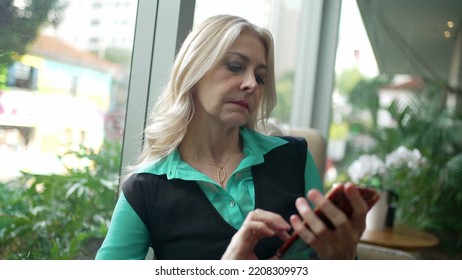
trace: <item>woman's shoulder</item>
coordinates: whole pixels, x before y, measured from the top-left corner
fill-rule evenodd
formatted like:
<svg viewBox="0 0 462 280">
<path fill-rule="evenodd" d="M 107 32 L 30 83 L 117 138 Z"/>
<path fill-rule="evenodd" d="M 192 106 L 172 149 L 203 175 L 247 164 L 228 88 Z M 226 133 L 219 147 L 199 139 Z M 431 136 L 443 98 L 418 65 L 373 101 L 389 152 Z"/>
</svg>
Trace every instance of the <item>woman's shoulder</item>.
<svg viewBox="0 0 462 280">
<path fill-rule="evenodd" d="M 126 194 L 143 191 L 146 187 L 156 185 L 159 180 L 162 180 L 162 175 L 158 175 L 150 173 L 140 172 L 136 172 L 127 176 L 122 182 L 122 189 L 124 193 L 125 194 Z"/>
<path fill-rule="evenodd" d="M 296 151 L 305 150 L 307 149 L 307 142 L 305 138 L 297 136 L 294 136 L 282 135 L 280 136 L 270 136 L 273 137 L 278 137 L 278 138 L 283 140 L 286 141 L 286 145 L 283 145 L 282 148 Z"/>
<path fill-rule="evenodd" d="M 292 143 L 301 144 L 306 143 L 306 138 L 299 136 L 295 136 L 282 133 L 282 131 L 276 131 L 268 129 L 267 133 L 262 132 L 254 130 L 247 128 L 243 128 L 241 133 L 248 138 L 252 140 L 257 142 L 261 141 L 266 142 L 266 141 L 271 142 L 275 142 L 281 144 L 285 144 L 288 142 Z"/>
<path fill-rule="evenodd" d="M 301 145 L 306 145 L 307 142 L 305 138 L 300 136 L 289 136 L 284 135 L 280 136 L 275 136 L 283 139 L 292 144 Z"/>
</svg>

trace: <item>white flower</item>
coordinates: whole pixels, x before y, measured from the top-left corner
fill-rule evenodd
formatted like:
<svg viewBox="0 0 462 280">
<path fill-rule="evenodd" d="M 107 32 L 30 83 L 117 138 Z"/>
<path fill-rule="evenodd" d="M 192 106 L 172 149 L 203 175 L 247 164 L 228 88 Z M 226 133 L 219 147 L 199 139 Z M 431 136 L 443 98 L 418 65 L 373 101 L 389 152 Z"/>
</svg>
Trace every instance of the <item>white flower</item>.
<svg viewBox="0 0 462 280">
<path fill-rule="evenodd" d="M 350 165 L 347 171 L 351 181 L 355 183 L 363 183 L 375 185 L 379 184 L 379 188 L 382 181 L 387 176 L 386 171 L 392 168 L 400 168 L 404 166 L 410 169 L 418 169 L 426 160 L 417 149 L 410 150 L 403 146 L 400 146 L 385 157 L 385 162 L 376 155 L 362 155 Z"/>
<path fill-rule="evenodd" d="M 352 181 L 356 183 L 363 179 L 369 179 L 375 176 L 380 176 L 384 174 L 386 170 L 385 164 L 378 156 L 374 155 L 362 155 L 350 165 L 347 172 Z"/>
<path fill-rule="evenodd" d="M 413 168 L 417 168 L 424 159 L 421 154 L 417 149 L 413 149 L 412 151 L 403 146 L 401 146 L 386 156 L 385 164 L 387 168 L 393 166 L 399 166 L 405 164 L 408 166 L 406 167 L 413 169 Z"/>
</svg>

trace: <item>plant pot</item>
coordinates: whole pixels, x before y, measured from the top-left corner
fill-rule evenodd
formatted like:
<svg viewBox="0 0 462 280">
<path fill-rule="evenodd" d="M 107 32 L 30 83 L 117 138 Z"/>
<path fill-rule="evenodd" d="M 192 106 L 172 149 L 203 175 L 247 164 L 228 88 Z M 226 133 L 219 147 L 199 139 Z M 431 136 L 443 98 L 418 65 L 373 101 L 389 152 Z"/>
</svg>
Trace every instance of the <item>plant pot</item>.
<svg viewBox="0 0 462 280">
<path fill-rule="evenodd" d="M 367 214 L 366 219 L 366 230 L 381 230 L 385 228 L 386 226 L 387 214 L 389 206 L 388 199 L 389 193 L 388 191 L 384 191 L 380 193 L 380 198 L 376 203 L 369 211 Z"/>
</svg>

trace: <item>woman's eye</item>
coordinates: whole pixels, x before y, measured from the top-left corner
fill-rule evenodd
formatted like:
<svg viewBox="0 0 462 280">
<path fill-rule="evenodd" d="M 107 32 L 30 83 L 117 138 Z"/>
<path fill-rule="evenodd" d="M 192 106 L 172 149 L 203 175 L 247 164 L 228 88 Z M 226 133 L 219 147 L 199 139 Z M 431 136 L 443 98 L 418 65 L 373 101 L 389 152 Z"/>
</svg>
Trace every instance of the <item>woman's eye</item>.
<svg viewBox="0 0 462 280">
<path fill-rule="evenodd" d="M 255 78 L 258 84 L 264 85 L 265 83 L 265 81 L 263 77 L 259 75 L 255 75 Z"/>
<path fill-rule="evenodd" d="M 238 73 L 242 71 L 242 67 L 240 65 L 231 63 L 228 63 L 227 66 L 230 71 L 236 73 Z"/>
</svg>

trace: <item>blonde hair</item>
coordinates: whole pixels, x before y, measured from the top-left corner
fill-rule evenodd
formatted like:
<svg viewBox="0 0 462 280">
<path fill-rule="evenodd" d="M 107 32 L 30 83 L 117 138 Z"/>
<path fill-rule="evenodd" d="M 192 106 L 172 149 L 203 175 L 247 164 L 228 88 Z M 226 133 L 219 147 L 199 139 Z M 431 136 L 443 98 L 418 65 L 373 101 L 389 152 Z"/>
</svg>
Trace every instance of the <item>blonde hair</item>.
<svg viewBox="0 0 462 280">
<path fill-rule="evenodd" d="M 228 15 L 217 15 L 206 20 L 193 29 L 186 38 L 174 61 L 166 88 L 158 98 L 150 116 L 149 121 L 145 129 L 145 138 L 143 151 L 138 164 L 129 168 L 133 171 L 147 163 L 159 161 L 175 150 L 182 141 L 187 131 L 188 125 L 194 113 L 194 106 L 190 89 L 209 71 L 218 64 L 228 50 L 244 30 L 254 32 L 261 40 L 265 48 L 267 57 L 267 76 L 265 82 L 265 89 L 258 110 L 247 125 L 251 129 L 257 129 L 257 123 L 266 121 L 276 104 L 276 98 L 274 72 L 274 47 L 272 35 L 267 29 L 261 28 L 240 17 Z"/>
</svg>

